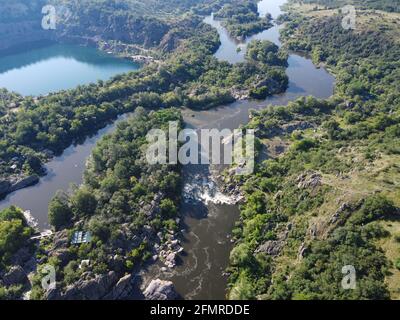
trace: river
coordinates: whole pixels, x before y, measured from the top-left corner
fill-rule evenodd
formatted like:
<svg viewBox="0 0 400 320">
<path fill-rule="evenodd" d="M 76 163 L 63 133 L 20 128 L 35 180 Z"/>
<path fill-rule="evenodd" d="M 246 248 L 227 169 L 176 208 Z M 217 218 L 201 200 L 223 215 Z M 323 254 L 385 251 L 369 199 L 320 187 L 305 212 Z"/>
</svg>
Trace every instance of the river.
<svg viewBox="0 0 400 320">
<path fill-rule="evenodd" d="M 230 240 L 230 234 L 240 214 L 238 206 L 231 204 L 235 200 L 221 193 L 214 182 L 208 166 L 184 166 L 183 172 L 185 184 L 183 194 L 183 201 L 181 211 L 184 218 L 184 236 L 182 240 L 185 251 L 179 266 L 171 272 L 160 272 L 160 264 L 153 266 L 144 277 L 145 284 L 152 278 L 168 279 L 172 281 L 180 294 L 185 299 L 217 300 L 226 299 L 227 278 L 223 274 L 228 265 L 230 252 L 233 246 Z M 187 127 L 197 129 L 205 128 L 228 129 L 232 130 L 249 121 L 249 110 L 254 109 L 261 109 L 269 105 L 286 105 L 290 102 L 302 96 L 313 96 L 319 98 L 328 98 L 333 94 L 335 79 L 325 69 L 316 67 L 309 58 L 292 52 L 289 57 L 289 65 L 287 71 L 289 82 L 288 90 L 283 94 L 271 96 L 264 101 L 239 101 L 232 104 L 205 111 L 184 110 L 184 117 Z M 280 46 L 279 33 L 281 26 L 275 25 L 271 28 L 248 38 L 241 43 L 231 38 L 220 22 L 209 16 L 204 21 L 216 28 L 220 36 L 221 46 L 214 55 L 220 60 L 236 63 L 244 61 L 247 44 L 255 39 L 262 40 L 269 40 Z M 268 11 L 275 20 L 282 12 L 280 8 L 287 0 L 262 0 L 258 4 L 259 15 L 264 16 Z M 240 47 L 241 51 L 236 50 Z"/>
<path fill-rule="evenodd" d="M 239 208 L 231 203 L 234 199 L 221 193 L 213 182 L 209 166 L 185 166 L 183 171 L 184 181 L 183 199 L 181 209 L 183 220 L 182 226 L 184 233 L 182 241 L 185 249 L 185 254 L 182 258 L 178 267 L 171 271 L 163 272 L 160 264 L 152 265 L 143 275 L 143 284 L 157 277 L 173 281 L 180 295 L 186 299 L 224 299 L 226 295 L 227 280 L 223 273 L 228 264 L 229 255 L 233 245 L 230 240 L 230 234 L 239 216 Z M 289 89 L 283 94 L 271 96 L 264 101 L 239 101 L 232 104 L 205 111 L 184 110 L 184 117 L 187 127 L 196 129 L 205 128 L 228 129 L 232 130 L 249 121 L 249 109 L 262 109 L 268 105 L 285 105 L 299 97 L 312 95 L 318 98 L 328 98 L 333 94 L 335 78 L 324 69 L 315 67 L 309 58 L 292 52 L 289 57 L 289 65 L 287 72 L 289 79 Z M 55 159 L 48 164 L 49 174 L 36 186 L 19 191 L 7 197 L 6 201 L 0 202 L 0 209 L 10 205 L 15 204 L 31 211 L 34 217 L 38 219 L 41 227 L 47 226 L 47 204 L 57 189 L 67 190 L 70 183 L 81 183 L 85 162 L 96 142 L 101 136 L 113 130 L 115 123 L 101 131 L 96 136 L 89 139 L 82 145 L 69 147 L 61 157 Z M 280 46 L 278 25 L 251 37 L 240 43 L 230 37 L 220 23 L 209 16 L 204 21 L 216 28 L 221 38 L 221 45 L 215 55 L 219 59 L 234 63 L 243 62 L 247 44 L 254 39 L 269 40 Z M 264 0 L 259 3 L 259 15 L 264 16 L 268 11 L 276 19 L 281 13 L 280 7 L 287 0 Z M 240 47 L 241 51 L 236 50 Z"/>
<path fill-rule="evenodd" d="M 78 86 L 101 80 L 107 80 L 115 75 L 139 69 L 139 65 L 130 61 L 114 57 L 92 48 L 75 45 L 47 44 L 27 45 L 23 51 L 10 52 L 6 55 L 0 56 L 0 86 L 24 95 L 41 95 Z M 69 147 L 61 156 L 55 158 L 46 165 L 48 174 L 40 180 L 39 184 L 10 194 L 4 199 L 0 201 L 0 210 L 11 205 L 16 205 L 25 210 L 29 210 L 41 229 L 49 229 L 47 213 L 48 204 L 57 190 L 68 190 L 71 183 L 81 184 L 86 161 L 97 141 L 106 134 L 112 132 L 115 127 L 116 122 L 101 130 L 95 135 L 85 140 L 83 144 Z"/>
</svg>

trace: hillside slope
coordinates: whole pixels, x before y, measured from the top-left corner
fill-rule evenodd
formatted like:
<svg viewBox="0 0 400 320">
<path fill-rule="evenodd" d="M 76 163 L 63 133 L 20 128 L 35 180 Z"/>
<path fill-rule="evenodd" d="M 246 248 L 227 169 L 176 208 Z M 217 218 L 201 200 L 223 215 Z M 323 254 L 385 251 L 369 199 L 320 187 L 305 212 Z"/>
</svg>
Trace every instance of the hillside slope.
<svg viewBox="0 0 400 320">
<path fill-rule="evenodd" d="M 319 101 L 312 98 L 300 99 L 286 107 L 270 107 L 254 114 L 248 127 L 258 129 L 257 136 L 270 158 L 259 164 L 254 175 L 240 180 L 227 176 L 226 182 L 241 184 L 246 200 L 241 209 L 241 220 L 234 232 L 237 243 L 231 254 L 229 298 L 238 299 L 399 299 L 400 267 L 400 166 L 400 129 L 399 66 L 400 50 L 395 35 L 399 32 L 397 23 L 392 20 L 393 13 L 377 12 L 368 9 L 358 10 L 357 30 L 344 30 L 341 25 L 343 17 L 337 9 L 319 8 L 318 4 L 325 1 L 316 1 L 309 5 L 292 0 L 283 19 L 286 23 L 282 35 L 286 48 L 311 54 L 315 63 L 326 65 L 337 77 L 335 94 L 329 101 Z M 341 284 L 349 267 L 356 273 L 356 289 L 346 290 Z M 328 1 L 336 7 L 341 1 Z"/>
</svg>

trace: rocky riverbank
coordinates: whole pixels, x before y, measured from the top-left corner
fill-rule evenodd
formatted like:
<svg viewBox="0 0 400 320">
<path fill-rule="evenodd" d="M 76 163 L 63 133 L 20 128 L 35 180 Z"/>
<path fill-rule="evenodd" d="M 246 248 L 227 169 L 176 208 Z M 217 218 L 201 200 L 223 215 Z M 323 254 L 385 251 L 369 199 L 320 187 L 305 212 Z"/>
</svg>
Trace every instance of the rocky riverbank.
<svg viewBox="0 0 400 320">
<path fill-rule="evenodd" d="M 19 177 L 14 179 L 6 180 L 0 180 L 0 198 L 4 197 L 8 194 L 27 187 L 32 186 L 38 183 L 39 181 L 39 176 L 35 175 L 30 175 L 32 176 L 23 177 Z"/>
<path fill-rule="evenodd" d="M 125 273 L 123 263 L 124 257 L 117 254 L 110 254 L 108 257 L 109 263 L 113 269 L 103 274 L 95 274 L 90 268 L 81 275 L 77 281 L 63 289 L 59 286 L 50 289 L 45 292 L 44 299 L 49 300 L 123 300 L 137 299 L 158 300 L 166 300 L 177 299 L 178 297 L 172 282 L 165 281 L 158 279 L 153 279 L 148 286 L 142 289 L 142 279 L 135 271 L 131 273 Z M 179 244 L 179 241 L 175 239 L 176 235 L 172 232 L 168 233 L 167 240 L 163 243 L 161 233 L 156 236 L 150 234 L 149 228 L 145 227 L 144 234 L 150 237 L 154 243 L 153 260 L 149 262 L 152 263 L 159 259 L 161 259 L 169 269 L 176 267 L 176 256 L 184 250 Z M 52 239 L 52 246 L 47 253 L 49 257 L 52 257 L 58 261 L 61 266 L 65 266 L 71 261 L 72 257 L 69 247 L 69 239 L 68 234 L 66 230 L 55 233 Z M 16 278 L 14 270 L 20 271 L 21 267 L 16 265 L 12 274 L 6 275 L 6 279 Z M 27 285 L 26 277 L 22 277 L 22 272 L 18 272 L 18 280 L 13 283 L 21 283 L 22 278 Z M 81 264 L 85 263 L 90 265 L 90 260 L 86 261 L 82 261 Z M 135 239 L 141 238 L 141 235 L 135 235 Z M 38 264 L 42 263 L 39 259 Z"/>
</svg>

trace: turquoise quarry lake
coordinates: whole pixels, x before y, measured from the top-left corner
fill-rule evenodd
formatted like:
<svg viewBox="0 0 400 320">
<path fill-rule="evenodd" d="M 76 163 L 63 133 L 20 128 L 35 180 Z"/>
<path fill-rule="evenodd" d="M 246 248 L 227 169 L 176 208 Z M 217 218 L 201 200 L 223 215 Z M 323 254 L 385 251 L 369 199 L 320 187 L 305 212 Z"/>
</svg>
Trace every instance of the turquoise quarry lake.
<svg viewBox="0 0 400 320">
<path fill-rule="evenodd" d="M 6 55 L 0 55 L 0 86 L 24 95 L 42 95 L 76 87 L 76 86 L 109 79 L 115 75 L 139 69 L 139 65 L 133 62 L 115 57 L 99 51 L 93 48 L 79 46 L 77 45 L 53 44 L 38 48 L 33 47 L 17 52 L 10 52 Z"/>
</svg>

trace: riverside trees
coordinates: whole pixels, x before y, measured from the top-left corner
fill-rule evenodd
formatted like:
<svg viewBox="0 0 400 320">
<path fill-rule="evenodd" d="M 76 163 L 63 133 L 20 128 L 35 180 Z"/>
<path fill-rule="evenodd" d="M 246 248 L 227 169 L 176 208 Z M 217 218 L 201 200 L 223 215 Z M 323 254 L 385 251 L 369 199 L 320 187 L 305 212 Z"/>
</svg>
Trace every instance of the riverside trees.
<svg viewBox="0 0 400 320">
<path fill-rule="evenodd" d="M 69 234 L 67 248 L 69 255 L 63 261 L 51 258 L 58 250 L 50 248 L 51 254 L 43 254 L 42 265 L 51 264 L 58 270 L 60 294 L 69 285 L 73 285 L 83 271 L 92 278 L 113 271 L 122 276 L 126 272 L 130 272 L 158 253 L 154 245 L 161 246 L 177 229 L 178 208 L 180 197 L 178 192 L 180 185 L 180 173 L 178 165 L 150 165 L 146 159 L 146 135 L 154 127 L 168 131 L 169 121 L 176 121 L 180 130 L 182 123 L 180 112 L 174 108 L 150 113 L 139 107 L 131 118 L 119 124 L 115 132 L 103 138 L 94 149 L 84 176 L 84 185 L 75 189 L 71 195 L 58 194 L 49 205 L 50 221 L 57 230 Z M 92 240 L 79 246 L 71 244 L 70 240 L 75 231 L 90 232 Z M 34 284 L 34 299 L 43 298 L 44 293 L 40 286 L 40 282 Z M 81 261 L 90 259 L 90 265 L 80 268 Z M 53 243 L 49 242 L 46 247 L 53 248 Z M 118 254 L 118 262 L 113 258 Z"/>
<path fill-rule="evenodd" d="M 180 46 L 175 52 L 165 56 L 165 62 L 159 66 L 154 64 L 145 67 L 139 71 L 117 76 L 110 80 L 88 85 L 38 98 L 28 97 L 23 98 L 17 95 L 3 91 L 2 95 L 8 98 L 2 101 L 8 107 L 0 107 L 0 112 L 7 112 L 0 120 L 0 157 L 4 161 L 0 163 L 0 177 L 6 179 L 11 175 L 42 174 L 41 162 L 48 160 L 48 149 L 57 155 L 72 143 L 83 139 L 105 125 L 120 114 L 131 111 L 140 105 L 147 108 L 174 107 L 184 106 L 195 109 L 205 109 L 235 101 L 234 92 L 247 92 L 255 98 L 264 98 L 270 94 L 283 92 L 287 86 L 287 78 L 283 65 L 277 66 L 277 59 L 283 63 L 284 55 L 271 53 L 273 59 L 260 61 L 248 57 L 246 62 L 235 65 L 219 61 L 212 55 L 219 46 L 218 34 L 210 26 L 200 23 L 185 30 Z M 11 173 L 12 159 L 19 159 L 16 167 Z M 9 105 L 18 106 L 17 110 L 9 111 Z M 35 166 L 29 159 L 34 159 Z"/>
<path fill-rule="evenodd" d="M 28 239 L 33 235 L 33 229 L 29 227 L 21 210 L 11 206 L 10 208 L 0 211 L 0 273 L 2 276 L 7 273 L 12 265 L 12 260 L 17 252 L 23 247 L 27 247 L 27 249 L 32 249 L 28 244 Z M 17 299 L 22 294 L 24 283 L 6 283 L 4 284 L 0 284 L 0 300 L 9 299 Z"/>
</svg>

